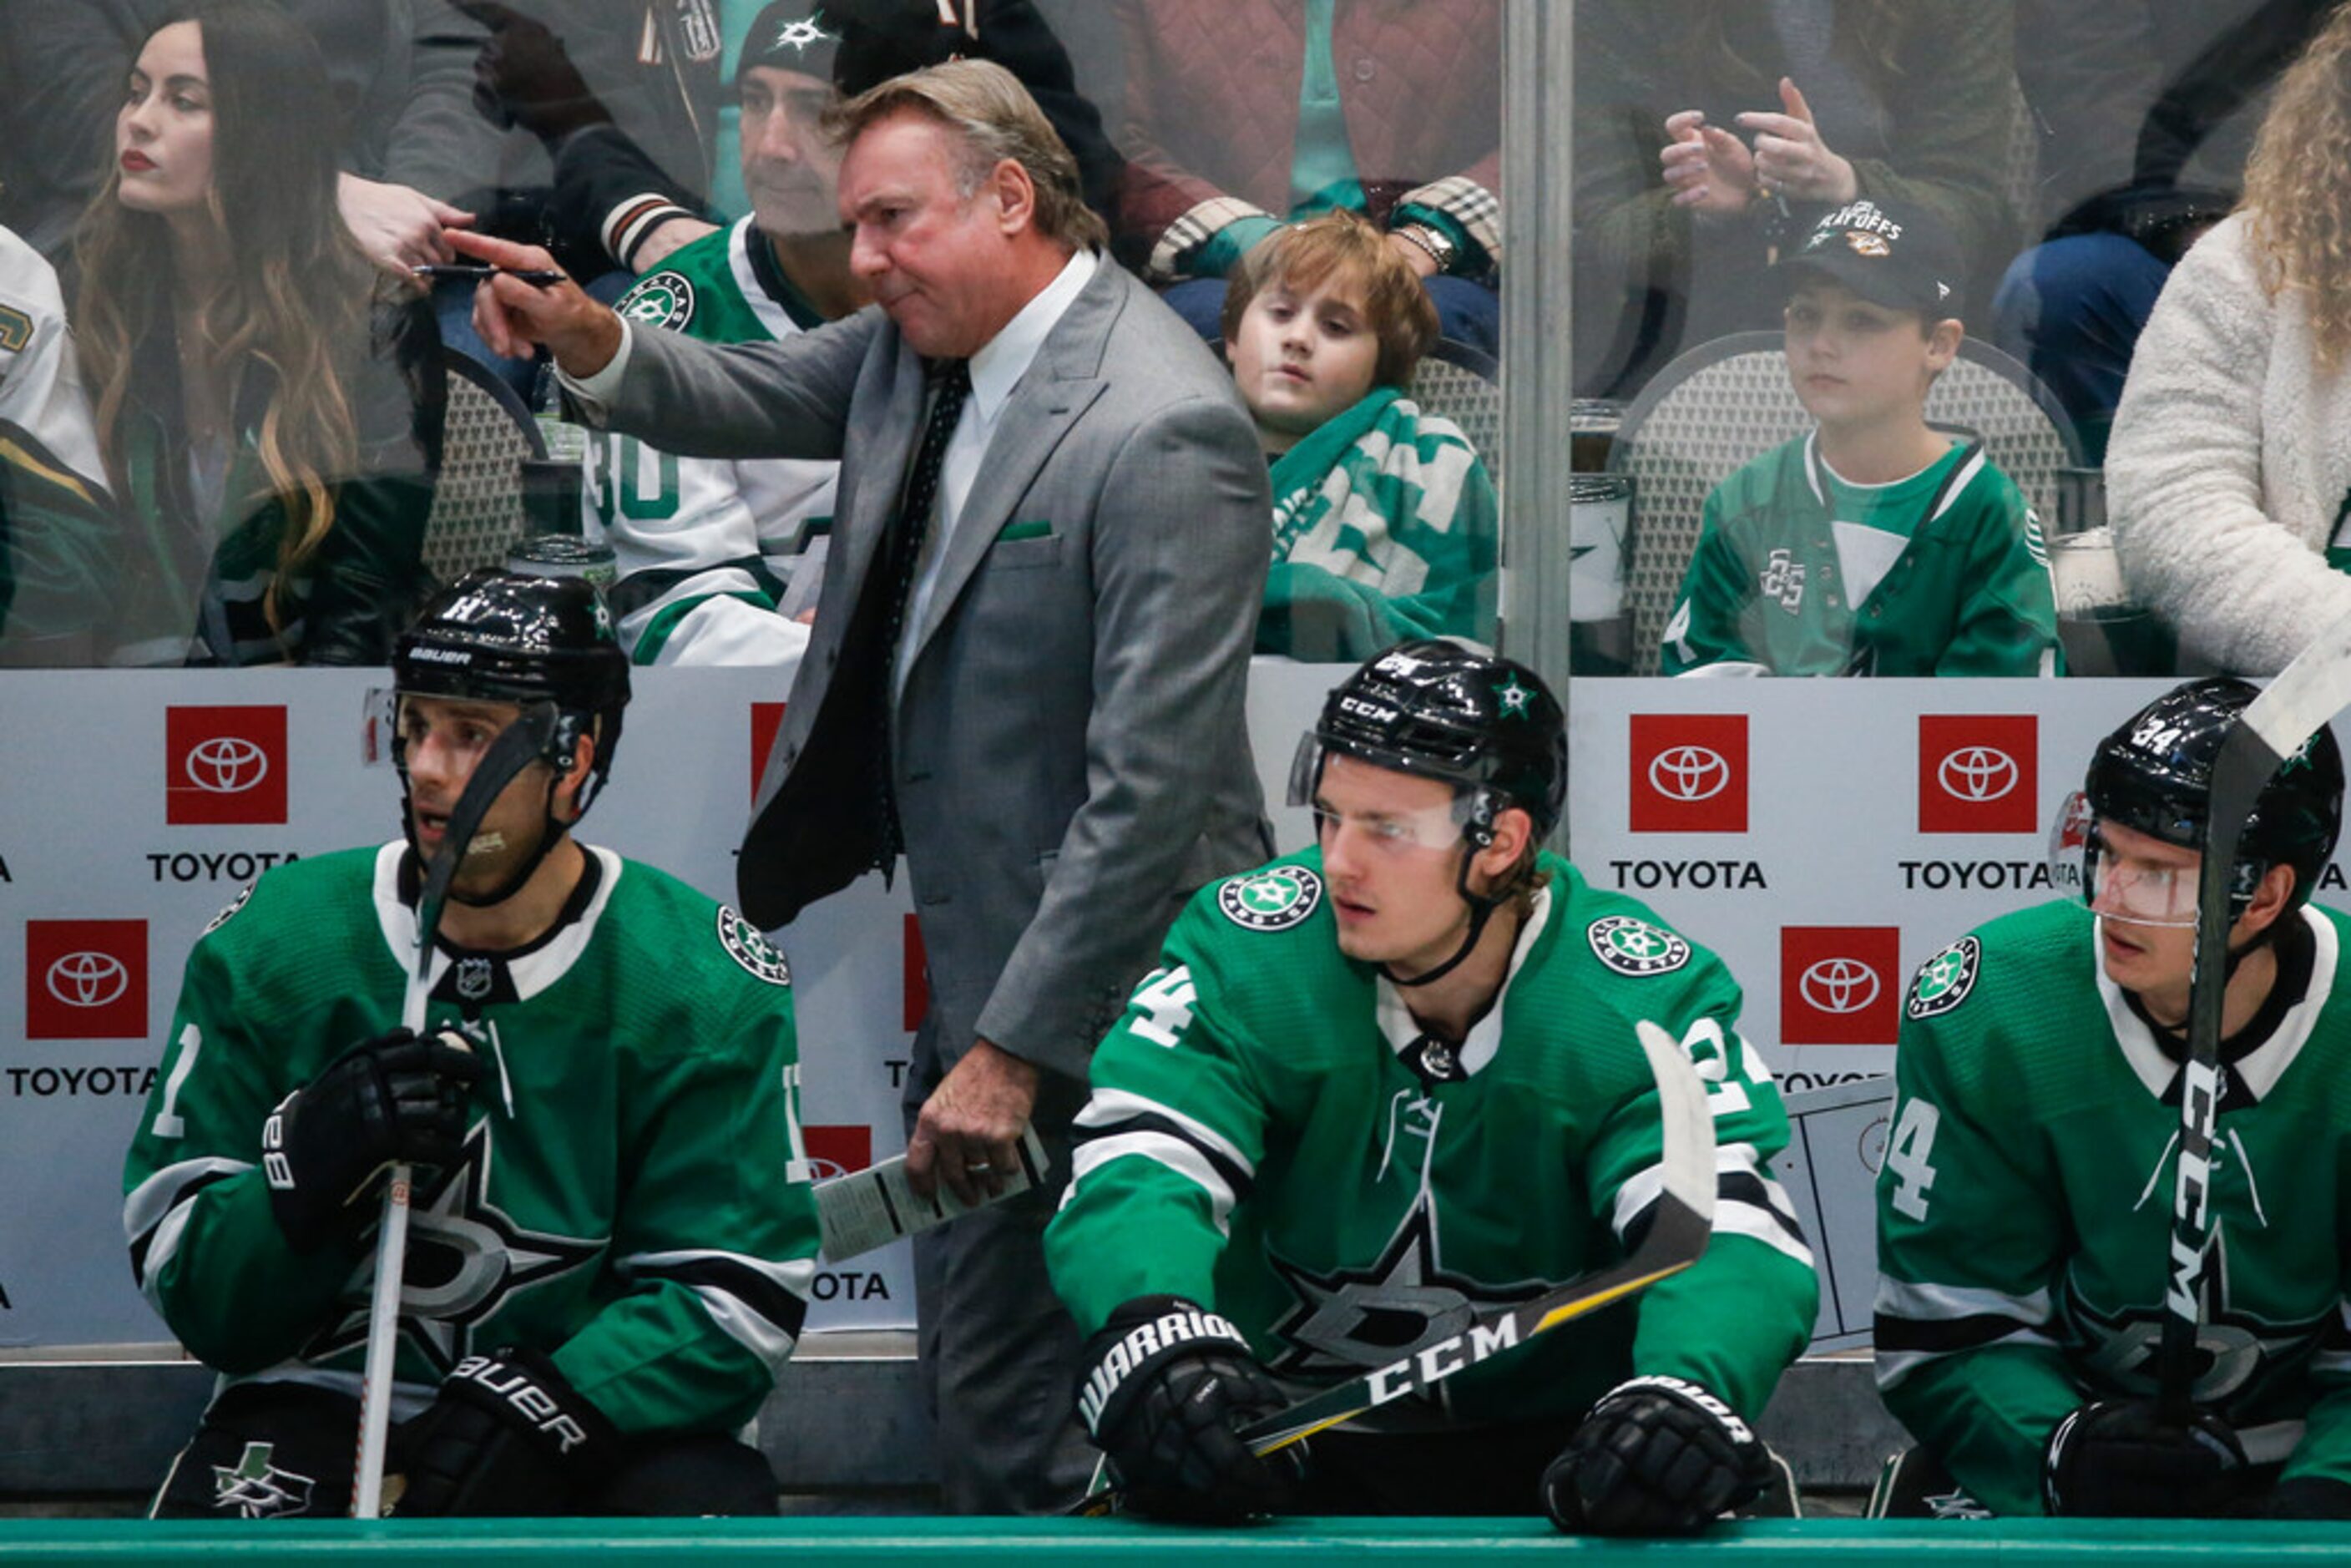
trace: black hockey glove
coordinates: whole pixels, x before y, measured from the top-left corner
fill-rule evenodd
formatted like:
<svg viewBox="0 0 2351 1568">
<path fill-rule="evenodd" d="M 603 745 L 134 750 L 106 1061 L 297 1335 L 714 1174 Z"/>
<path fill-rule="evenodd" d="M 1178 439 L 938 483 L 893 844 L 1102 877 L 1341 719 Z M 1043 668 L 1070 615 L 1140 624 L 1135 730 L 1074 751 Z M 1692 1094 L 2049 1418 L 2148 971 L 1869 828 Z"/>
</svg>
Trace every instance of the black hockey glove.
<svg viewBox="0 0 2351 1568">
<path fill-rule="evenodd" d="M 2262 1503 L 2262 1513 L 2267 1518 L 2289 1520 L 2351 1520 L 2351 1484 L 2324 1476 L 2301 1475 L 2281 1479 Z"/>
<path fill-rule="evenodd" d="M 400 1429 L 396 1448 L 406 1481 L 394 1511 L 401 1516 L 551 1516 L 573 1513 L 614 1464 L 621 1437 L 607 1417 L 571 1386 L 546 1356 L 509 1346 L 488 1355 L 469 1355 L 444 1379 L 432 1405 Z"/>
<path fill-rule="evenodd" d="M 396 1160 L 444 1166 L 457 1160 L 465 1134 L 466 1093 L 481 1074 L 480 1061 L 449 1030 L 422 1040 L 402 1028 L 355 1047 L 327 1066 L 310 1084 L 287 1097 L 268 1116 L 262 1133 L 263 1162 L 275 1214 L 285 1236 L 298 1250 L 309 1251 L 334 1239 L 355 1239 L 370 1214 L 363 1201 L 380 1171 Z"/>
<path fill-rule="evenodd" d="M 1137 1298 L 1120 1307 L 1086 1347 L 1077 1403 L 1090 1432 L 1118 1474 L 1130 1509 L 1156 1517 L 1206 1523 L 1229 1523 L 1283 1510 L 1303 1467 L 1299 1444 L 1260 1460 L 1237 1435 L 1239 1427 L 1282 1408 L 1287 1402 L 1254 1358 L 1244 1337 L 1227 1321 L 1172 1294 Z"/>
<path fill-rule="evenodd" d="M 2068 1416 L 2053 1433 L 2045 1452 L 2043 1496 L 2049 1514 L 2063 1517 L 2219 1517 L 2233 1511 L 2247 1457 L 2233 1431 L 2218 1417 L 2200 1412 L 2186 1428 L 2164 1422 L 2151 1400 L 2091 1402 Z"/>
<path fill-rule="evenodd" d="M 1622 1383 L 1596 1402 L 1542 1479 L 1543 1503 L 1551 1518 L 1563 1531 L 1605 1535 L 1680 1535 L 1697 1533 L 1727 1511 L 1758 1495 L 1770 1477 L 1771 1463 L 1761 1441 L 1725 1402 L 1696 1383 L 1654 1375 Z"/>
</svg>

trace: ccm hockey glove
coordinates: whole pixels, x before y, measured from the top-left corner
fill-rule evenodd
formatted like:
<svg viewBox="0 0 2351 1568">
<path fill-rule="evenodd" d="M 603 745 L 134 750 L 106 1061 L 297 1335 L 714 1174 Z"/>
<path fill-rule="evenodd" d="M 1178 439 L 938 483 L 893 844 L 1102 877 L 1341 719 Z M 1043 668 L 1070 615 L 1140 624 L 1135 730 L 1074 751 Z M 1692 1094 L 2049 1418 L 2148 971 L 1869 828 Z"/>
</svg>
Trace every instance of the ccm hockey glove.
<svg viewBox="0 0 2351 1568">
<path fill-rule="evenodd" d="M 1227 1320 L 1171 1294 L 1136 1298 L 1119 1307 L 1086 1347 L 1078 1397 L 1080 1415 L 1119 1477 L 1130 1509 L 1156 1517 L 1204 1523 L 1229 1523 L 1282 1511 L 1302 1465 L 1297 1444 L 1260 1460 L 1238 1436 L 1238 1428 L 1284 1407 L 1280 1392 L 1255 1360 L 1244 1337 Z"/>
<path fill-rule="evenodd" d="M 453 1030 L 423 1039 L 402 1028 L 359 1045 L 330 1062 L 310 1084 L 287 1096 L 266 1120 L 262 1138 L 263 1162 L 277 1222 L 295 1249 L 308 1252 L 334 1239 L 355 1239 L 370 1214 L 363 1199 L 381 1169 L 397 1161 L 448 1166 L 458 1158 L 465 1132 L 466 1093 L 481 1074 L 481 1064 Z"/>
<path fill-rule="evenodd" d="M 406 1482 L 395 1511 L 402 1516 L 549 1516 L 573 1513 L 615 1461 L 620 1437 L 606 1416 L 571 1386 L 546 1356 L 509 1346 L 488 1355 L 468 1356 L 444 1379 L 432 1405 L 402 1429 L 399 1439 Z"/>
<path fill-rule="evenodd" d="M 2043 1496 L 2049 1514 L 2063 1517 L 2218 1517 L 2233 1511 L 2246 1457 L 2235 1433 L 2220 1418 L 2201 1412 L 2185 1427 L 2163 1422 L 2151 1400 L 2128 1400 L 2089 1403 L 2067 1416 L 2052 1435 L 2045 1453 Z"/>
<path fill-rule="evenodd" d="M 1697 1383 L 1659 1375 L 1637 1377 L 1620 1385 L 1596 1402 L 1542 1479 L 1543 1505 L 1555 1524 L 1567 1532 L 1607 1535 L 1682 1535 L 1697 1533 L 1728 1510 L 1757 1495 L 1769 1479 L 1771 1461 L 1762 1443 L 1727 1404 Z"/>
</svg>

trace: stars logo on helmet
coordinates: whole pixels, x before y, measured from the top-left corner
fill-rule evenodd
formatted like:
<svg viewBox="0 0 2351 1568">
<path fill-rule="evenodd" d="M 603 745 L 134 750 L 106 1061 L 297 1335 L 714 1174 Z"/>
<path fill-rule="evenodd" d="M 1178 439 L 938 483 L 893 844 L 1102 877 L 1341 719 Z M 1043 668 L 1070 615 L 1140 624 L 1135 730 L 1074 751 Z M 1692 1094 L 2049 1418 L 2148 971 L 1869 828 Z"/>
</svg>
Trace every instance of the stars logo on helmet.
<svg viewBox="0 0 2351 1568">
<path fill-rule="evenodd" d="M 611 637 L 615 633 L 610 610 L 600 596 L 595 601 L 593 613 L 596 631 L 600 636 Z"/>
<path fill-rule="evenodd" d="M 1531 692 L 1519 682 L 1513 674 L 1502 684 L 1492 688 L 1499 702 L 1501 716 L 1524 719 L 1531 716 Z"/>
</svg>

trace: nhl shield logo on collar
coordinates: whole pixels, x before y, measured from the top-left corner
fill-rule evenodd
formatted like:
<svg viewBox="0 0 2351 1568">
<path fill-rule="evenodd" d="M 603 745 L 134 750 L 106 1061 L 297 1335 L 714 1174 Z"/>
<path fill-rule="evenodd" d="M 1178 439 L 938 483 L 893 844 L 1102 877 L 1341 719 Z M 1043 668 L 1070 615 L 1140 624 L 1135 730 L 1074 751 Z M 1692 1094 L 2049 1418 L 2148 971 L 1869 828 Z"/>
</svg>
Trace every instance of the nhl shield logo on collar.
<svg viewBox="0 0 2351 1568">
<path fill-rule="evenodd" d="M 1229 879 L 1217 889 L 1217 904 L 1229 921 L 1252 931 L 1270 932 L 1297 925 L 1311 916 L 1321 902 L 1322 880 L 1303 866 L 1284 865 Z"/>
</svg>

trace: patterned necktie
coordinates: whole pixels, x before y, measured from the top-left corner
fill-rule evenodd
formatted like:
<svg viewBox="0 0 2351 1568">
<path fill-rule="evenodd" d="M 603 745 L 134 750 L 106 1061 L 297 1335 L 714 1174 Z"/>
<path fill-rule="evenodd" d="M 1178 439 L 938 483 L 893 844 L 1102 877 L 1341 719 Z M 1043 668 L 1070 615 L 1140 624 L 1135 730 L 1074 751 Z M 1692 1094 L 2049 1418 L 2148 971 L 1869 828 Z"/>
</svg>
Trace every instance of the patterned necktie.
<svg viewBox="0 0 2351 1568">
<path fill-rule="evenodd" d="M 880 863 L 886 871 L 904 845 L 895 801 L 891 752 L 895 664 L 932 513 L 935 507 L 945 455 L 972 387 L 967 360 L 935 361 L 927 370 L 933 398 L 895 525 L 887 542 L 891 595 L 884 638 L 879 649 L 876 756 L 881 761 L 879 795 L 883 818 Z"/>
</svg>

